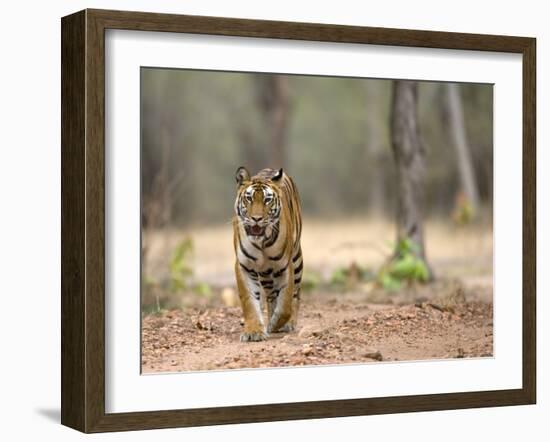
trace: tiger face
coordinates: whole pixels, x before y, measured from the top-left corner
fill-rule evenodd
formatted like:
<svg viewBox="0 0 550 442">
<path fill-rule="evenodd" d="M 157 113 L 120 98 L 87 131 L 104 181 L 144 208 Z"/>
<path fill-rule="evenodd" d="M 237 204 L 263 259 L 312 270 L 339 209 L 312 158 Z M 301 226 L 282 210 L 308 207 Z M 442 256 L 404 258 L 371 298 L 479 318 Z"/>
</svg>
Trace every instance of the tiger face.
<svg viewBox="0 0 550 442">
<path fill-rule="evenodd" d="M 281 195 L 277 183 L 283 175 L 282 169 L 275 172 L 271 177 L 256 176 L 252 181 L 249 173 L 246 168 L 242 167 L 237 170 L 236 177 L 238 188 L 235 204 L 235 212 L 249 237 L 264 237 L 271 234 L 272 230 L 277 228 L 281 212 Z"/>
</svg>

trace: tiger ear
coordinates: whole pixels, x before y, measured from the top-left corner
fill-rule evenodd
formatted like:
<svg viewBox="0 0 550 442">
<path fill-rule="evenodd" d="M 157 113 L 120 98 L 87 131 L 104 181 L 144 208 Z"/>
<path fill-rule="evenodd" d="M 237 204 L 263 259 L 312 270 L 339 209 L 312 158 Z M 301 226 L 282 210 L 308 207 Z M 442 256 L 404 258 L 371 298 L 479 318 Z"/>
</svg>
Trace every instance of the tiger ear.
<svg viewBox="0 0 550 442">
<path fill-rule="evenodd" d="M 247 169 L 243 166 L 242 166 L 237 169 L 235 176 L 236 181 L 238 185 L 243 185 L 241 184 L 245 181 L 249 181 L 250 179 L 250 174 Z"/>
<path fill-rule="evenodd" d="M 273 181 L 278 181 L 283 177 L 284 171 L 283 173 L 283 168 L 280 168 L 271 179 Z"/>
</svg>

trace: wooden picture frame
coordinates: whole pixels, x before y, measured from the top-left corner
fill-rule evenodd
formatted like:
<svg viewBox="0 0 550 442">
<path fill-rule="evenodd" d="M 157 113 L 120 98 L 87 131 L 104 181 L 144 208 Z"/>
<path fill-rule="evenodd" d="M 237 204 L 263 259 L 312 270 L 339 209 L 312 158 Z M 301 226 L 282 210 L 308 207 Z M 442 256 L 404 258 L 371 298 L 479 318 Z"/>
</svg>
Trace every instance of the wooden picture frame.
<svg viewBox="0 0 550 442">
<path fill-rule="evenodd" d="M 333 417 L 405 412 L 531 404 L 536 400 L 536 162 L 535 141 L 536 89 L 535 65 L 536 43 L 534 38 L 316 24 L 100 10 L 84 10 L 62 19 L 62 330 L 62 424 L 84 432 L 97 432 Z M 105 84 L 105 29 L 153 31 L 297 40 L 516 53 L 522 55 L 523 77 L 523 285 L 523 361 L 523 386 L 519 389 L 290 403 L 108 414 L 105 410 Z"/>
</svg>

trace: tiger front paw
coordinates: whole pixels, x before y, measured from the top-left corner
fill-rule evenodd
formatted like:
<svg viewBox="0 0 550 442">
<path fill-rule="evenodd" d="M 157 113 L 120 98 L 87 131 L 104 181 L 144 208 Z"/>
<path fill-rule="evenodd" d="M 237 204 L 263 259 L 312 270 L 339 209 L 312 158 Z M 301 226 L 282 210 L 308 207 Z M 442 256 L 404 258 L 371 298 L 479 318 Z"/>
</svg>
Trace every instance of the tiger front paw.
<svg viewBox="0 0 550 442">
<path fill-rule="evenodd" d="M 288 322 L 277 331 L 283 333 L 288 333 L 296 331 L 295 330 L 295 326 L 289 322 Z"/>
<path fill-rule="evenodd" d="M 251 331 L 247 332 L 247 331 L 243 332 L 240 336 L 240 341 L 243 342 L 257 342 L 264 341 L 266 340 L 268 336 L 266 332 L 259 330 L 261 331 Z"/>
<path fill-rule="evenodd" d="M 290 327 L 290 325 L 288 322 L 290 318 L 290 314 L 282 313 L 279 314 L 275 313 L 272 317 L 270 321 L 267 329 L 269 333 L 276 332 L 281 332 L 292 331 L 289 329 L 287 329 L 287 326 Z"/>
</svg>

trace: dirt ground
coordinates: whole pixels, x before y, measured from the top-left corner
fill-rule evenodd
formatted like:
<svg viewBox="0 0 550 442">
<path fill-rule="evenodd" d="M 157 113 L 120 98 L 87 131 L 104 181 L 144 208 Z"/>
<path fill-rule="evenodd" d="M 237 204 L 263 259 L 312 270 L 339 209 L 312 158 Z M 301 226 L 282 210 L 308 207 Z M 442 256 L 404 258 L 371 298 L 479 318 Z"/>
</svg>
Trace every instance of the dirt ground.
<svg viewBox="0 0 550 442">
<path fill-rule="evenodd" d="M 393 224 L 384 219 L 367 221 L 359 219 L 324 221 L 305 219 L 302 243 L 306 272 L 315 271 L 323 281 L 312 292 L 304 292 L 297 331 L 289 334 L 274 334 L 265 342 L 241 344 L 242 318 L 238 302 L 226 303 L 219 291 L 234 291 L 232 234 L 230 225 L 192 228 L 187 231 L 148 232 L 144 238 L 148 248 L 144 274 L 159 281 L 166 277 L 169 257 L 176 244 L 187 236 L 193 238 L 194 250 L 191 264 L 195 282 L 205 282 L 215 289 L 209 299 L 190 294 L 178 293 L 164 300 L 161 312 L 142 316 L 142 373 L 353 363 L 492 356 L 493 351 L 493 237 L 490 225 L 475 225 L 460 229 L 444 221 L 430 220 L 426 225 L 426 242 L 427 252 L 438 282 L 427 287 L 408 287 L 397 293 L 380 292 L 364 286 L 349 290 L 331 290 L 326 287 L 333 270 L 354 262 L 376 271 L 387 257 L 395 234 Z M 142 302 L 151 304 L 155 299 L 144 297 Z"/>
<path fill-rule="evenodd" d="M 362 363 L 384 361 L 485 357 L 493 355 L 493 311 L 491 299 L 486 289 L 482 296 L 470 294 L 457 300 L 431 299 L 423 295 L 399 305 L 366 303 L 365 294 L 309 293 L 303 298 L 298 331 L 288 334 L 273 334 L 265 342 L 239 343 L 242 324 L 240 308 L 219 306 L 206 308 L 193 307 L 152 314 L 142 318 L 142 373 L 212 370 L 310 365 Z"/>
</svg>

